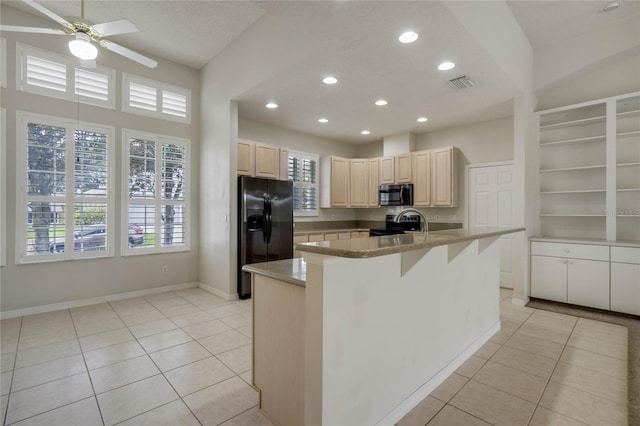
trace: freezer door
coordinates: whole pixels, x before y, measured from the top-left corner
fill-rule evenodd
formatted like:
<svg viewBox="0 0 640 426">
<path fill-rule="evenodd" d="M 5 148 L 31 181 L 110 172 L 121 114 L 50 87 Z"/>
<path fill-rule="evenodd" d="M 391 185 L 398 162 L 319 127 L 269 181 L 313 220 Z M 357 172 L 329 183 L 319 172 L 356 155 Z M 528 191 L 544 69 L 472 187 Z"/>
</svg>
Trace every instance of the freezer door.
<svg viewBox="0 0 640 426">
<path fill-rule="evenodd" d="M 246 264 L 257 263 L 267 261 L 267 235 L 265 207 L 268 201 L 268 188 L 266 180 L 240 176 L 238 184 L 238 213 L 239 217 L 238 226 L 238 293 L 241 298 L 249 297 L 251 292 L 251 277 L 249 273 L 244 272 L 240 269 Z"/>
<path fill-rule="evenodd" d="M 266 218 L 266 223 L 268 243 L 267 248 L 267 260 L 271 261 L 283 259 L 288 259 L 293 257 L 293 183 L 288 181 L 269 181 L 268 185 L 269 193 L 269 200 Z"/>
</svg>

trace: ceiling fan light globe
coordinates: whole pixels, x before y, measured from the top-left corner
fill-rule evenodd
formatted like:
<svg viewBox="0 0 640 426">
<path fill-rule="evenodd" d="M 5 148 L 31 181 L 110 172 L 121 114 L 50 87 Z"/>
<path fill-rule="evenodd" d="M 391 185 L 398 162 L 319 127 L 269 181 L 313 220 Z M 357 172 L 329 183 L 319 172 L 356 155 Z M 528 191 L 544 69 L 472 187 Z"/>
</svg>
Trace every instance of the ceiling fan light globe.
<svg viewBox="0 0 640 426">
<path fill-rule="evenodd" d="M 91 60 L 96 59 L 97 55 L 97 48 L 91 44 L 89 36 L 83 33 L 77 33 L 75 39 L 69 42 L 69 49 L 73 55 L 83 60 Z"/>
</svg>

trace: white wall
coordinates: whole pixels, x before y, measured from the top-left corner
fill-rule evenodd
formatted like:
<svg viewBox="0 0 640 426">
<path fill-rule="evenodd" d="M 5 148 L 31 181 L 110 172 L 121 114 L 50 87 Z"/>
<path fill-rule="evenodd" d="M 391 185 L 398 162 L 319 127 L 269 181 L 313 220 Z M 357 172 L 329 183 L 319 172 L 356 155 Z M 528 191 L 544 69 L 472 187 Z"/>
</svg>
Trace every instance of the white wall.
<svg viewBox="0 0 640 426">
<path fill-rule="evenodd" d="M 198 207 L 199 107 L 200 86 L 198 71 L 160 59 L 158 69 L 152 70 L 99 48 L 98 64 L 117 69 L 116 111 L 16 91 L 15 41 L 19 41 L 29 45 L 66 55 L 68 38 L 14 33 L 2 33 L 7 40 L 7 87 L 1 90 L 1 106 L 6 109 L 7 153 L 7 175 L 6 198 L 7 202 L 6 229 L 7 265 L 2 267 L 1 300 L 0 311 L 5 312 L 18 309 L 164 286 L 198 281 L 197 269 L 199 236 L 197 211 Z M 16 110 L 63 117 L 115 126 L 116 163 L 115 196 L 115 228 L 121 229 L 121 182 L 122 127 L 191 139 L 191 163 L 192 206 L 189 218 L 191 225 L 191 250 L 187 252 L 121 257 L 120 250 L 119 232 L 115 239 L 115 256 L 110 258 L 20 265 L 16 265 L 16 211 L 13 207 L 16 202 Z M 191 89 L 192 95 L 192 124 L 188 125 L 121 113 L 121 71 Z M 50 27 L 50 21 L 1 6 L 2 24 L 17 23 L 41 27 Z M 168 273 L 162 274 L 162 266 L 168 266 Z"/>
<path fill-rule="evenodd" d="M 282 146 L 296 151 L 319 154 L 319 156 L 334 155 L 350 158 L 355 156 L 355 147 L 341 142 L 306 134 L 265 123 L 239 118 L 238 125 L 238 138 Z M 319 209 L 319 215 L 312 217 L 301 216 L 294 218 L 294 222 L 331 221 L 356 220 L 356 213 L 355 209 L 336 208 L 332 209 Z"/>
</svg>

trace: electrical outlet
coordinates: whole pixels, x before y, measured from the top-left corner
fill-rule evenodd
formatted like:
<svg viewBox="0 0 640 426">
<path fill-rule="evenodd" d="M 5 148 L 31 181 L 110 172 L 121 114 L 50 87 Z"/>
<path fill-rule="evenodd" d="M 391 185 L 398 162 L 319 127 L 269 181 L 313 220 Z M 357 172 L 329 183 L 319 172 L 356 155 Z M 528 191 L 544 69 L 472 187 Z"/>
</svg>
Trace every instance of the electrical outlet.
<svg viewBox="0 0 640 426">
<path fill-rule="evenodd" d="M 168 273 L 168 266 L 163 266 L 162 269 L 162 273 L 164 274 Z"/>
</svg>

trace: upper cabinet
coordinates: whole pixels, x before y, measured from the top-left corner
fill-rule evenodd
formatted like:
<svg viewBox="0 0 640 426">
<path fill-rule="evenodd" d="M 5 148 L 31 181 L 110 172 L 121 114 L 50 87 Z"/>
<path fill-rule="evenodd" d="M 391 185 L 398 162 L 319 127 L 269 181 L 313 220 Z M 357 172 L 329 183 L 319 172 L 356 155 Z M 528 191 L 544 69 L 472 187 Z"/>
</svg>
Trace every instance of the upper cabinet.
<svg viewBox="0 0 640 426">
<path fill-rule="evenodd" d="M 432 182 L 431 205 L 441 207 L 457 207 L 458 203 L 458 197 L 457 193 L 458 189 L 458 160 L 457 149 L 451 147 L 430 150 L 431 164 L 432 170 L 431 174 Z"/>
<path fill-rule="evenodd" d="M 411 154 L 405 154 L 401 155 L 395 156 L 395 168 L 394 173 L 395 179 L 395 183 L 411 183 L 413 178 L 412 173 L 412 167 Z"/>
<path fill-rule="evenodd" d="M 239 139 L 237 145 L 237 174 L 239 175 L 254 176 L 255 172 L 255 145 L 253 142 Z"/>
<path fill-rule="evenodd" d="M 431 151 L 427 150 L 427 151 L 412 152 L 413 168 L 414 200 L 414 206 L 431 206 Z"/>
<path fill-rule="evenodd" d="M 240 139 L 238 139 L 237 146 L 237 174 L 242 175 L 272 179 L 281 180 L 288 180 L 288 148 Z"/>
<path fill-rule="evenodd" d="M 368 207 L 379 207 L 379 167 L 380 161 L 378 158 L 368 159 Z"/>
<path fill-rule="evenodd" d="M 348 199 L 349 171 L 349 160 L 345 158 L 334 156 L 321 158 L 321 168 L 320 179 L 321 183 L 320 208 L 341 207 L 348 207 L 349 197 Z"/>
<path fill-rule="evenodd" d="M 369 203 L 368 202 L 368 179 L 369 169 L 368 171 L 369 160 L 365 159 L 349 159 L 349 207 L 368 207 Z"/>
<path fill-rule="evenodd" d="M 379 157 L 379 184 L 391 184 L 395 183 L 395 159 L 392 155 L 387 157 Z"/>
</svg>

